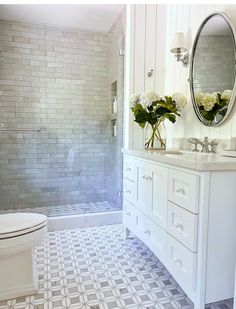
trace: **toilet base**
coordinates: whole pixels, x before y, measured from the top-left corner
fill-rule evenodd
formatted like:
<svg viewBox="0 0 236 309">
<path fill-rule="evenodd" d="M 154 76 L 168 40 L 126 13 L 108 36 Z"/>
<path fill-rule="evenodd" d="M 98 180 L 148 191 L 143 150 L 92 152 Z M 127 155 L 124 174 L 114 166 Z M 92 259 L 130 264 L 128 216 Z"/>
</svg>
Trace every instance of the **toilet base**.
<svg viewBox="0 0 236 309">
<path fill-rule="evenodd" d="M 34 263 L 32 253 L 32 249 L 25 251 L 20 253 L 16 255 L 4 257 L 5 258 L 0 258 L 0 301 L 17 297 L 30 295 L 34 294 L 38 292 L 38 275 Z"/>
</svg>

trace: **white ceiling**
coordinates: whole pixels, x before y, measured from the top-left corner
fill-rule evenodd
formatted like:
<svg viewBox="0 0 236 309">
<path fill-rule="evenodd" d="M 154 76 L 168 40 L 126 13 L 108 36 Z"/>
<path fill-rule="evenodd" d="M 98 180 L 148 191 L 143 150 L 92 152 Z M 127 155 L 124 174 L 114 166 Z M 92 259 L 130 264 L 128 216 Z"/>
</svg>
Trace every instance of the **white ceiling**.
<svg viewBox="0 0 236 309">
<path fill-rule="evenodd" d="M 27 21 L 31 22 L 49 24 L 66 26 L 77 27 L 100 31 L 108 31 L 118 16 L 124 6 L 121 4 L 91 4 L 87 5 L 83 4 L 74 5 L 70 4 L 67 5 L 63 4 L 24 4 L 0 5 L 0 19 L 8 20 Z"/>
</svg>

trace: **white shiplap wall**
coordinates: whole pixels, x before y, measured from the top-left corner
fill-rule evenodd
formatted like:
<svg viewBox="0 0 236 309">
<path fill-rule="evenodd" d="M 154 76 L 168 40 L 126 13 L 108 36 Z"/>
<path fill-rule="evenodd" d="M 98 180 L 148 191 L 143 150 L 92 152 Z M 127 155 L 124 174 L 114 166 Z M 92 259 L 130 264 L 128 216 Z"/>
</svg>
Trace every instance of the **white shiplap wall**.
<svg viewBox="0 0 236 309">
<path fill-rule="evenodd" d="M 171 95 L 175 92 L 182 92 L 188 97 L 188 106 L 174 125 L 166 122 L 167 130 L 167 141 L 168 147 L 172 147 L 172 142 L 174 138 L 184 138 L 192 136 L 199 137 L 209 136 L 210 138 L 225 139 L 229 139 L 236 136 L 236 105 L 231 115 L 221 126 L 214 128 L 210 128 L 206 127 L 200 123 L 194 113 L 190 97 L 189 85 L 188 81 L 189 67 L 184 67 L 181 63 L 177 63 L 174 56 L 170 51 L 171 41 L 175 32 L 180 31 L 185 33 L 190 51 L 196 33 L 203 19 L 212 12 L 219 11 L 225 12 L 231 18 L 234 23 L 236 29 L 236 5 L 196 5 L 131 5 L 132 30 L 130 34 L 131 42 L 127 66 L 129 69 L 131 78 L 129 84 L 126 100 L 128 100 L 128 94 L 136 92 L 140 93 L 145 90 L 154 89 L 162 95 L 167 94 Z M 129 141 L 125 145 L 133 148 L 142 149 L 144 142 L 144 132 L 134 123 L 130 114 L 129 131 Z M 148 71 L 152 66 L 154 69 L 154 75 L 153 79 L 148 79 L 146 75 Z M 130 23 L 129 16 L 127 22 Z"/>
<path fill-rule="evenodd" d="M 165 66 L 166 26 L 166 5 L 130 5 L 127 10 L 127 22 L 126 45 L 126 112 L 126 120 L 130 119 L 126 124 L 125 133 L 125 147 L 129 147 L 139 149 L 143 148 L 144 142 L 144 131 L 133 121 L 133 117 L 128 105 L 129 95 L 133 93 L 141 93 L 146 90 L 155 90 L 160 93 L 164 93 L 165 77 Z M 153 68 L 153 76 L 148 78 L 147 74 Z"/>
<path fill-rule="evenodd" d="M 174 126 L 168 126 L 169 146 L 171 142 L 171 138 L 178 138 L 194 136 L 199 137 L 209 136 L 210 138 L 227 139 L 236 136 L 236 113 L 234 108 L 232 115 L 228 120 L 220 126 L 215 128 L 208 128 L 200 123 L 194 113 L 191 101 L 188 81 L 189 65 L 186 69 L 181 63 L 177 63 L 173 56 L 169 51 L 172 38 L 174 33 L 178 31 L 181 31 L 185 33 L 190 51 L 191 51 L 192 44 L 196 33 L 203 19 L 208 15 L 216 11 L 222 11 L 229 15 L 236 26 L 236 5 L 169 5 L 167 8 L 167 25 L 169 25 L 166 34 L 167 39 L 166 50 L 166 72 L 165 87 L 166 93 L 172 93 L 176 91 L 186 94 L 188 98 L 188 105 L 181 117 Z"/>
</svg>

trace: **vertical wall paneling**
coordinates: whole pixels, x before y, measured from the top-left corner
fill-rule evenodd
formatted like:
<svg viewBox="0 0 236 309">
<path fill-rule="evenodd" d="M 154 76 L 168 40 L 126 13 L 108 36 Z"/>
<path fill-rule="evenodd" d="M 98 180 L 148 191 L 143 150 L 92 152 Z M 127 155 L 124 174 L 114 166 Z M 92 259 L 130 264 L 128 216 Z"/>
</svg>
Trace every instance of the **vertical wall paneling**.
<svg viewBox="0 0 236 309">
<path fill-rule="evenodd" d="M 134 19 L 135 17 L 134 44 L 134 92 L 140 92 L 144 91 L 145 85 L 145 43 L 146 37 L 145 39 L 146 17 L 145 19 L 146 13 L 146 6 L 144 5 L 136 5 L 135 8 L 135 14 Z"/>
<path fill-rule="evenodd" d="M 146 26 L 145 33 L 146 33 L 145 48 L 145 90 L 153 90 L 155 86 L 155 80 L 156 70 L 155 65 L 156 43 L 156 25 L 157 21 L 156 10 L 156 5 L 146 5 Z M 153 69 L 153 73 L 152 76 L 148 76 L 148 72 Z"/>
<path fill-rule="evenodd" d="M 135 14 L 134 9 L 135 11 L 134 5 L 127 5 L 126 14 L 126 24 L 125 47 L 126 52 L 125 57 L 125 81 L 124 79 L 125 84 L 124 117 L 124 148 L 133 148 L 133 139 L 134 141 L 133 132 L 133 115 L 130 110 L 129 99 L 130 95 L 134 92 L 134 79 L 133 75 L 134 71 L 134 30 L 135 22 L 134 18 Z"/>
<path fill-rule="evenodd" d="M 187 82 L 188 76 L 188 67 L 184 67 L 182 63 L 183 62 L 179 62 L 175 61 L 175 85 L 174 92 L 180 92 L 186 94 L 188 80 Z M 185 39 L 187 35 L 189 12 L 189 6 L 187 5 L 178 5 L 177 4 L 175 13 L 176 15 L 176 27 L 173 32 L 183 32 L 185 35 Z M 185 132 L 185 127 L 186 111 L 185 109 L 182 113 L 181 117 L 177 118 L 177 122 L 174 126 L 174 137 L 178 137 L 179 138 L 183 137 Z"/>
<path fill-rule="evenodd" d="M 133 78 L 134 82 L 133 93 L 142 93 L 145 89 L 145 45 L 146 37 L 145 39 L 146 17 L 146 5 L 135 5 L 134 20 L 135 20 L 134 39 L 134 74 Z M 134 135 L 133 142 L 133 147 L 136 149 L 143 149 L 144 134 L 144 130 L 141 129 L 137 123 L 133 123 L 133 131 Z"/>
<path fill-rule="evenodd" d="M 156 53 L 155 58 L 156 56 L 155 63 L 155 91 L 161 95 L 165 95 L 165 86 L 166 66 L 165 60 L 166 58 L 166 49 L 165 51 L 167 35 L 166 37 L 167 29 L 167 20 L 166 22 L 167 14 L 167 10 L 166 5 L 157 5 L 156 13 L 157 17 L 156 28 Z"/>
<path fill-rule="evenodd" d="M 166 57 L 165 61 L 166 65 L 165 84 L 165 95 L 172 94 L 172 93 L 175 89 L 175 64 L 176 60 L 173 54 L 170 52 L 173 36 L 176 31 L 176 5 L 169 5 L 167 6 L 166 29 Z M 167 145 L 172 148 L 173 136 L 173 126 L 170 122 L 166 122 L 167 138 Z M 159 59 L 159 63 L 163 60 Z"/>
</svg>

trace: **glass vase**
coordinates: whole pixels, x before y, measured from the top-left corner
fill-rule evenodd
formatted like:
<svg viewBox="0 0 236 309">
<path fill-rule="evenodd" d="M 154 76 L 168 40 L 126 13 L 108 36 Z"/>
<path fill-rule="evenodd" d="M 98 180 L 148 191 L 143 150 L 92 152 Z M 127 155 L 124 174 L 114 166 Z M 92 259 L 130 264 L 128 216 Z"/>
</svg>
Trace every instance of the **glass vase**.
<svg viewBox="0 0 236 309">
<path fill-rule="evenodd" d="M 145 149 L 150 150 L 165 150 L 166 148 L 166 129 L 163 121 L 159 121 L 161 122 L 158 122 L 154 125 L 147 124 L 146 128 L 145 129 Z"/>
</svg>

